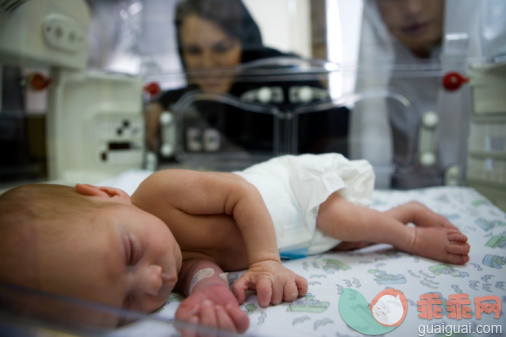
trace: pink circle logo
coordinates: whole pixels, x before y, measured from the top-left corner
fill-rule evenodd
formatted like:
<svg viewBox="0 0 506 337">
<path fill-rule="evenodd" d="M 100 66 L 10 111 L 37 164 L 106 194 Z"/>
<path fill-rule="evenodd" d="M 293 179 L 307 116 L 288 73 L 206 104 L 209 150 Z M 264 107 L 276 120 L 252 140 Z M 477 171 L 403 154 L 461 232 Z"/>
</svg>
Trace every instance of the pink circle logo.
<svg viewBox="0 0 506 337">
<path fill-rule="evenodd" d="M 406 316 L 407 310 L 407 299 L 401 291 L 394 289 L 385 289 L 376 295 L 369 307 L 374 318 L 380 325 L 391 327 L 400 325 Z"/>
</svg>

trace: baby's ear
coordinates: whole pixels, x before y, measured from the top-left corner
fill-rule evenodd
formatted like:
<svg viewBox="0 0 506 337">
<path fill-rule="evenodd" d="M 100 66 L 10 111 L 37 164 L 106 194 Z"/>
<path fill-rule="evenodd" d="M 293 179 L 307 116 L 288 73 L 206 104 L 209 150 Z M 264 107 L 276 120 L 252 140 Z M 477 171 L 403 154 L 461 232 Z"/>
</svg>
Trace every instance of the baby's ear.
<svg viewBox="0 0 506 337">
<path fill-rule="evenodd" d="M 81 194 L 87 196 L 92 196 L 104 198 L 110 200 L 128 203 L 130 203 L 130 197 L 127 193 L 120 189 L 109 187 L 100 186 L 96 186 L 88 184 L 76 184 L 75 187 L 76 191 Z"/>
</svg>

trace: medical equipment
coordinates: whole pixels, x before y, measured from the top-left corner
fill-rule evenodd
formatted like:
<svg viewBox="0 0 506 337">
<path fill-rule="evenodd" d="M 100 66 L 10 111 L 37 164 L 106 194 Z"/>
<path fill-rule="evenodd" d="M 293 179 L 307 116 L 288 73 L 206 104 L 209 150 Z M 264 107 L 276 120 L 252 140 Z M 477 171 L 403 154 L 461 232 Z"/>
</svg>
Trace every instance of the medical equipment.
<svg viewBox="0 0 506 337">
<path fill-rule="evenodd" d="M 37 1 L 4 1 L 0 6 L 0 63 L 20 67 L 41 67 L 49 70 L 50 83 L 47 92 L 47 115 L 46 119 L 48 179 L 68 183 L 80 181 L 95 181 L 130 168 L 141 168 L 144 158 L 144 129 L 142 115 L 142 82 L 140 78 L 126 75 L 95 72 L 87 71 L 87 49 L 88 27 L 90 15 L 86 2 L 82 0 L 59 1 L 53 0 L 39 0 Z"/>
<path fill-rule="evenodd" d="M 89 12 L 85 2 L 76 0 L 61 2 L 47 0 L 39 1 L 7 0 L 0 5 L 0 19 L 1 24 L 0 37 L 0 54 L 2 62 L 18 65 L 39 65 L 79 70 L 85 69 L 86 63 L 87 30 L 89 18 Z"/>
<path fill-rule="evenodd" d="M 467 179 L 468 183 L 496 203 L 501 209 L 506 210 L 506 98 L 504 94 L 506 90 L 506 63 L 492 63 L 471 68 L 469 72 L 470 82 L 473 92 L 473 115 L 471 121 L 469 139 L 469 150 L 467 161 Z"/>
<path fill-rule="evenodd" d="M 140 168 L 143 162 L 144 148 L 144 125 L 142 117 L 142 81 L 137 77 L 115 74 L 87 72 L 60 72 L 55 79 L 57 84 L 50 93 L 50 111 L 54 119 L 48 126 L 48 138 L 50 149 L 53 156 L 50 162 L 50 178 L 68 181 L 82 181 L 87 180 L 96 181 L 132 168 Z"/>
</svg>

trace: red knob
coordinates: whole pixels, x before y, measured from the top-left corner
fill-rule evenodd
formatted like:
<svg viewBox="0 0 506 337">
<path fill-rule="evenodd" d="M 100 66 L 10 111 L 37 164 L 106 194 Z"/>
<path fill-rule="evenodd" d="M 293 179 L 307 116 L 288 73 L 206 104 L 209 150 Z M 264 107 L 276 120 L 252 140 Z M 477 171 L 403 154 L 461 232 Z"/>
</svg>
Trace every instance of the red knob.
<svg viewBox="0 0 506 337">
<path fill-rule="evenodd" d="M 49 85 L 52 81 L 44 75 L 40 73 L 32 73 L 27 76 L 27 80 L 28 84 L 32 90 L 39 91 L 45 90 Z"/>
<path fill-rule="evenodd" d="M 443 87 L 448 91 L 455 91 L 459 89 L 463 84 L 469 82 L 469 78 L 462 76 L 460 73 L 456 72 L 450 72 L 443 76 L 442 83 Z"/>
<path fill-rule="evenodd" d="M 150 95 L 153 96 L 157 95 L 160 91 L 161 90 L 159 84 L 155 82 L 150 82 L 144 86 L 144 91 Z"/>
</svg>

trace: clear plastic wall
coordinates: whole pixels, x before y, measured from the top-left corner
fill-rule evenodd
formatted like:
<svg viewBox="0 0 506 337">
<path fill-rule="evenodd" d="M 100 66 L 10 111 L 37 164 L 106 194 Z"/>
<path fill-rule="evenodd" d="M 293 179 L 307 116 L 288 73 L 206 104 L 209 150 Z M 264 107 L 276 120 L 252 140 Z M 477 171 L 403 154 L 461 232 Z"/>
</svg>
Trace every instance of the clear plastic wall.
<svg viewBox="0 0 506 337">
<path fill-rule="evenodd" d="M 499 14 L 505 12 L 502 1 L 435 1 L 432 15 L 421 4 L 405 4 L 401 1 L 309 1 L 305 0 L 247 1 L 241 6 L 222 11 L 217 3 L 210 7 L 178 9 L 178 1 L 88 1 L 74 4 L 85 11 L 88 19 L 80 22 L 78 55 L 43 39 L 34 44 L 32 31 L 40 27 L 27 27 L 15 33 L 18 49 L 3 47 L 2 123 L 5 148 L 2 182 L 44 179 L 74 180 L 88 176 L 96 178 L 117 173 L 132 167 L 162 168 L 167 164 L 187 164 L 191 167 L 224 170 L 239 169 L 263 159 L 282 154 L 340 152 L 353 159 L 365 158 L 372 162 L 376 171 L 378 188 L 407 188 L 446 184 L 461 184 L 465 179 L 468 125 L 471 112 L 471 87 L 467 81 L 467 72 L 474 65 L 504 62 L 504 23 Z M 416 41 L 416 34 L 422 35 L 432 21 L 439 22 L 440 34 L 417 54 L 393 34 L 381 9 L 399 5 L 399 19 Z M 125 82 L 131 82 L 131 90 L 101 98 L 88 112 L 79 113 L 97 94 L 89 94 L 97 85 L 85 85 L 101 75 L 89 75 L 87 80 L 77 80 L 74 72 L 126 73 Z M 193 11 L 201 13 L 211 28 L 198 40 L 185 40 L 184 18 Z M 13 19 L 34 4 L 12 1 L 3 5 L 2 15 L 7 23 L 2 27 L 3 43 L 9 46 Z M 125 108 L 113 106 L 121 100 L 115 97 L 129 97 L 133 112 L 125 119 L 117 114 Z M 72 143 L 72 135 L 82 131 L 79 127 L 63 136 L 54 134 L 63 128 L 84 124 L 88 130 Z M 61 12 L 57 0 L 39 3 L 49 17 L 51 11 Z M 117 120 L 109 122 L 111 131 L 98 134 L 95 130 L 116 112 Z M 121 124 L 146 125 L 121 134 Z M 231 62 L 226 59 L 227 47 L 240 50 Z M 462 82 L 461 86 L 444 88 L 441 83 L 445 80 Z M 75 116 L 60 117 L 59 106 L 75 112 Z M 211 35 L 216 30 L 226 38 L 221 46 Z M 42 75 L 42 88 L 33 87 L 34 75 Z M 48 49 L 34 51 L 27 47 L 45 42 Z M 100 80 L 103 87 L 115 87 L 114 80 Z M 70 152 L 87 153 L 81 163 Z M 104 116 L 82 120 L 102 109 Z M 218 25 L 215 20 L 226 20 L 225 26 Z M 68 81 L 82 81 L 80 88 Z M 71 144 L 65 149 L 54 142 Z M 86 142 L 101 137 L 104 142 Z"/>
</svg>

